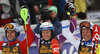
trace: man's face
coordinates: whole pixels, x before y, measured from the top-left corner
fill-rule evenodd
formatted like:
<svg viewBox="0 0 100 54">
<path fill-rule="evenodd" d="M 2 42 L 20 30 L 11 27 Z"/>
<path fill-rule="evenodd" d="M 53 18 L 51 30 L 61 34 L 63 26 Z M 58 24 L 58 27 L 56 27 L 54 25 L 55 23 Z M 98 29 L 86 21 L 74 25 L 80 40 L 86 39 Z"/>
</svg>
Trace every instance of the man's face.
<svg viewBox="0 0 100 54">
<path fill-rule="evenodd" d="M 90 29 L 82 29 L 82 36 L 84 40 L 85 38 L 85 41 L 88 41 L 92 38 L 91 31 Z"/>
<path fill-rule="evenodd" d="M 37 14 L 39 14 L 39 10 L 38 6 L 37 7 L 35 4 L 34 9 Z"/>
<path fill-rule="evenodd" d="M 56 16 L 56 12 L 54 11 L 53 10 L 51 14 L 50 12 L 50 16 L 53 20 Z"/>
<path fill-rule="evenodd" d="M 51 38 L 51 30 L 42 30 L 42 36 L 44 40 L 50 40 Z"/>
<path fill-rule="evenodd" d="M 13 40 L 15 37 L 16 31 L 14 30 L 7 30 L 7 36 L 8 40 Z"/>
</svg>

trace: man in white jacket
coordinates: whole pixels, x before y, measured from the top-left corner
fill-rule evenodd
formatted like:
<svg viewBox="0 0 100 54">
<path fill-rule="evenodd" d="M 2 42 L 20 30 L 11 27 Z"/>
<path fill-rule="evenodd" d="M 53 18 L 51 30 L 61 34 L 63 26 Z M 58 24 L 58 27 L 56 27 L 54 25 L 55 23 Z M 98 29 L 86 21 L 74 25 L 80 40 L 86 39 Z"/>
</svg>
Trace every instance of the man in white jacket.
<svg viewBox="0 0 100 54">
<path fill-rule="evenodd" d="M 69 27 L 65 28 L 62 29 L 62 34 L 69 40 L 71 44 L 73 44 L 74 47 L 75 45 L 76 50 L 77 48 L 78 54 L 84 53 L 83 54 L 85 53 L 90 54 L 91 52 L 92 38 L 92 36 L 93 24 L 89 22 L 85 21 L 83 21 L 82 23 L 81 21 L 79 28 L 80 26 L 81 39 L 82 40 L 79 40 L 73 37 L 73 34 L 70 32 Z M 67 24 L 69 23 L 65 23 L 68 21 L 62 21 L 62 27 L 69 25 Z"/>
</svg>

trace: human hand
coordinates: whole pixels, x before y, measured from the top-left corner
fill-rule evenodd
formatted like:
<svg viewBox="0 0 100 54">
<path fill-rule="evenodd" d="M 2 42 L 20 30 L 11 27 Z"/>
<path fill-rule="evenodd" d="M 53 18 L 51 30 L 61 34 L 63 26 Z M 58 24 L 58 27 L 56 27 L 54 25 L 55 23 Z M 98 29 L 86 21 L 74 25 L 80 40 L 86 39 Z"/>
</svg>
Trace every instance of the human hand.
<svg viewBox="0 0 100 54">
<path fill-rule="evenodd" d="M 65 13 L 68 15 L 75 16 L 75 5 L 74 7 L 73 3 L 67 3 L 64 8 Z"/>
</svg>

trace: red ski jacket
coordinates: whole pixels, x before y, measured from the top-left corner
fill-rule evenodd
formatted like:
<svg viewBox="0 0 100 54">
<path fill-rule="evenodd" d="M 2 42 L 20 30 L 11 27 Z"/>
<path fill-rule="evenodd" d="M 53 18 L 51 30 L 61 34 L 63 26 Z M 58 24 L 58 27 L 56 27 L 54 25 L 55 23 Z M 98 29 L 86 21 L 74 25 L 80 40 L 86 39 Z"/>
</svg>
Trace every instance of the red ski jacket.
<svg viewBox="0 0 100 54">
<path fill-rule="evenodd" d="M 23 54 L 27 54 L 27 47 L 26 38 L 22 41 L 20 41 L 17 39 L 15 41 L 11 42 L 8 41 L 8 45 L 7 43 L 8 46 L 12 46 L 18 43 L 19 42 L 19 46 L 22 53 Z M 34 40 L 34 35 L 29 25 L 27 25 L 27 33 L 28 43 L 28 47 L 30 47 Z M 5 44 L 5 41 L 0 41 L 0 50 L 2 50 L 2 46 L 4 42 Z M 30 33 L 30 31 L 31 31 L 31 32 Z"/>
</svg>

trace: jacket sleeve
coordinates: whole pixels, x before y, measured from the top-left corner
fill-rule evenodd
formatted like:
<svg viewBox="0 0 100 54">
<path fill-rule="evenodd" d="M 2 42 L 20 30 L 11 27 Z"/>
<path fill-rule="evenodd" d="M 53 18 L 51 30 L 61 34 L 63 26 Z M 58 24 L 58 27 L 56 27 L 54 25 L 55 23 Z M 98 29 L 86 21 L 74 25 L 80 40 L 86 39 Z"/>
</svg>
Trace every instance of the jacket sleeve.
<svg viewBox="0 0 100 54">
<path fill-rule="evenodd" d="M 34 34 L 29 25 L 27 25 L 27 33 L 28 45 L 28 49 L 30 47 L 34 40 Z M 25 50 L 26 52 L 27 50 L 27 42 L 25 37 L 25 40 L 20 42 L 20 44 L 19 45 L 22 52 L 23 54 Z M 24 27 L 25 29 L 25 26 Z"/>
<path fill-rule="evenodd" d="M 69 40 L 70 43 L 74 46 L 75 46 L 75 47 L 78 51 L 79 43 L 80 45 L 80 40 L 78 40 L 74 37 L 73 36 L 73 35 L 70 31 L 69 27 L 66 27 L 67 24 L 68 26 L 67 20 L 64 20 L 60 23 L 62 23 L 62 27 L 65 27 L 62 29 L 62 33 L 64 37 L 68 40 Z"/>
<path fill-rule="evenodd" d="M 60 22 L 56 20 L 57 21 L 53 21 L 52 23 L 54 27 L 54 32 L 55 36 L 56 36 L 62 33 L 62 26 Z"/>
<path fill-rule="evenodd" d="M 0 41 L 0 51 L 2 48 L 2 46 L 5 41 Z"/>
<path fill-rule="evenodd" d="M 72 34 L 76 29 L 77 27 L 77 23 L 75 18 L 71 17 L 70 20 L 70 30 Z"/>
<path fill-rule="evenodd" d="M 34 30 L 35 33 L 39 34 L 39 29 L 41 24 L 39 23 L 38 23 Z"/>
<path fill-rule="evenodd" d="M 55 38 L 59 40 L 60 50 L 62 50 L 64 42 L 65 42 L 66 38 L 61 34 L 59 34 L 59 35 L 55 37 Z"/>
<path fill-rule="evenodd" d="M 39 42 L 39 37 L 37 37 L 41 35 L 35 33 L 34 37 L 34 41 L 36 44 L 39 50 L 39 44 L 40 40 Z"/>
</svg>

